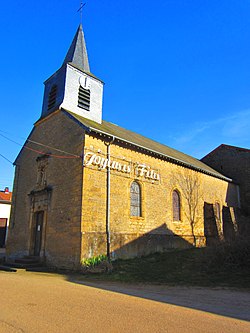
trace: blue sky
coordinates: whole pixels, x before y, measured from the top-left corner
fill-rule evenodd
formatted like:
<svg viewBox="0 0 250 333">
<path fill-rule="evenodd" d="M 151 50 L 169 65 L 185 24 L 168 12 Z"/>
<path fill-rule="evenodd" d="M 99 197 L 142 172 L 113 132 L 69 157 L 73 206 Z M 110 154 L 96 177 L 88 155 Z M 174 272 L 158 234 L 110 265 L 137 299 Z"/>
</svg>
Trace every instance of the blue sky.
<svg viewBox="0 0 250 333">
<path fill-rule="evenodd" d="M 250 148 L 250 0 L 161 0 L 157 1 L 139 0 L 114 1 L 100 0 L 89 0 L 84 7 L 83 22 L 91 70 L 94 74 L 105 82 L 103 118 L 198 158 L 202 157 L 222 143 Z M 43 82 L 60 67 L 79 24 L 79 16 L 78 11 L 80 0 L 55 0 L 25 1 L 14 0 L 1 3 L 1 14 L 0 29 L 1 33 L 0 56 L 1 65 L 0 98 L 1 102 L 0 154 L 13 162 L 21 147 L 1 136 L 1 134 L 22 145 L 32 128 L 34 122 L 40 117 L 43 94 Z M 12 187 L 13 167 L 10 163 L 0 156 L 0 190 L 6 186 Z"/>
</svg>

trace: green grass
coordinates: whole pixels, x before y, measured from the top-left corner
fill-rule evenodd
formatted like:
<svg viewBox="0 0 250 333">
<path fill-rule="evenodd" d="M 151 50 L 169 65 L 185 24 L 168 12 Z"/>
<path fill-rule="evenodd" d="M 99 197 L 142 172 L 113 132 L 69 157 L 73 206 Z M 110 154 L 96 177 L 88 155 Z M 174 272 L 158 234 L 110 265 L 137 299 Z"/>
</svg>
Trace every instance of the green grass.
<svg viewBox="0 0 250 333">
<path fill-rule="evenodd" d="M 148 283 L 174 285 L 202 286 L 217 287 L 215 286 L 226 287 L 245 288 L 250 289 L 250 247 L 249 242 L 238 243 L 231 245 L 225 244 L 212 248 L 190 249 L 184 250 L 175 250 L 164 253 L 157 253 L 144 257 L 126 260 L 117 260 L 113 262 L 113 269 L 112 273 L 106 274 L 84 276 L 84 278 L 95 280 L 103 280 L 136 283 Z"/>
</svg>

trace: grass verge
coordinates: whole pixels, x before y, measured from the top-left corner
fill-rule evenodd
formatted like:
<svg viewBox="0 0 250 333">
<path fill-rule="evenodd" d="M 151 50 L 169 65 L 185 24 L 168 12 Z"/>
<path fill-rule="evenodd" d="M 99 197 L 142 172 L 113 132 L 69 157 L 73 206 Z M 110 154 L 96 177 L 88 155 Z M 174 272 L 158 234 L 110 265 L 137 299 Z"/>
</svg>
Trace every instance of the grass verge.
<svg viewBox="0 0 250 333">
<path fill-rule="evenodd" d="M 213 248 L 195 248 L 184 250 L 174 250 L 164 253 L 158 253 L 143 257 L 126 260 L 117 260 L 113 262 L 113 270 L 110 274 L 105 273 L 96 275 L 84 275 L 84 279 L 114 281 L 134 283 L 142 283 L 176 285 L 219 287 L 228 287 L 250 289 L 250 242 L 236 242 L 233 244 L 223 244 Z"/>
</svg>

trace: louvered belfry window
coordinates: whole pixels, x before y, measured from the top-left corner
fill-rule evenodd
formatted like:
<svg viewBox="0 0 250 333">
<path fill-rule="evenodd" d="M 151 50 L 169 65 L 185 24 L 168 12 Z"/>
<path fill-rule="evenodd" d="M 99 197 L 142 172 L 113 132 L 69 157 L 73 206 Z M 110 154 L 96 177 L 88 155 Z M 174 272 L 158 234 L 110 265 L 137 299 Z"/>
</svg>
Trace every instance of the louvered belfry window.
<svg viewBox="0 0 250 333">
<path fill-rule="evenodd" d="M 180 195 L 178 191 L 176 190 L 174 190 L 172 195 L 173 207 L 173 220 L 176 221 L 180 221 L 181 219 L 180 212 L 181 214 L 180 209 Z"/>
<path fill-rule="evenodd" d="M 78 97 L 78 107 L 79 107 L 88 111 L 90 110 L 90 90 L 88 89 L 84 89 L 84 88 L 80 86 L 79 88 Z"/>
<path fill-rule="evenodd" d="M 130 189 L 130 215 L 133 216 L 140 217 L 141 215 L 141 190 L 140 186 L 136 181 L 132 182 Z"/>
<path fill-rule="evenodd" d="M 48 110 L 55 106 L 56 102 L 57 89 L 57 85 L 53 85 L 51 88 L 50 93 L 49 91 L 48 106 Z"/>
</svg>

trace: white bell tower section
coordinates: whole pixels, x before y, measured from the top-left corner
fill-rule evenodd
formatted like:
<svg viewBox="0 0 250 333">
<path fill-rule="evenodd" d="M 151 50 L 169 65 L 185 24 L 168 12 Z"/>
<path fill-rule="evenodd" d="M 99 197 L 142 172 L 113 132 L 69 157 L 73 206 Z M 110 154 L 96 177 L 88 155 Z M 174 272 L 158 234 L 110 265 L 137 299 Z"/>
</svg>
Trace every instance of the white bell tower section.
<svg viewBox="0 0 250 333">
<path fill-rule="evenodd" d="M 62 108 L 66 110 L 99 123 L 102 122 L 103 82 L 91 73 L 89 63 L 86 46 L 82 25 L 80 25 L 76 33 L 62 65 L 60 69 L 51 76 L 45 83 L 45 87 L 42 112 L 42 117 L 45 117 L 55 111 Z"/>
<path fill-rule="evenodd" d="M 86 73 L 76 68 L 72 63 L 68 63 L 66 71 L 65 89 L 64 98 L 60 107 L 84 117 L 100 123 L 102 122 L 102 111 L 103 89 L 103 82 L 98 79 L 89 73 Z"/>
</svg>

